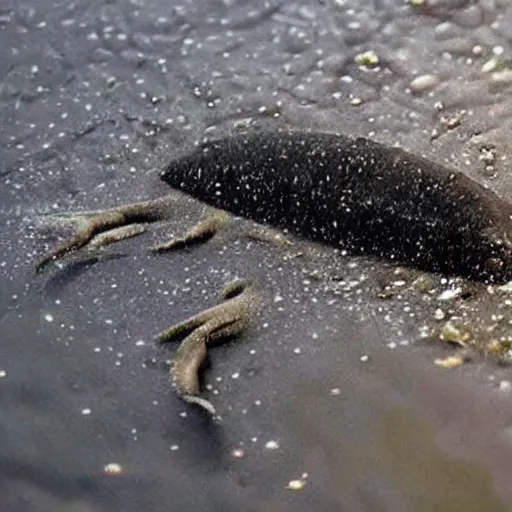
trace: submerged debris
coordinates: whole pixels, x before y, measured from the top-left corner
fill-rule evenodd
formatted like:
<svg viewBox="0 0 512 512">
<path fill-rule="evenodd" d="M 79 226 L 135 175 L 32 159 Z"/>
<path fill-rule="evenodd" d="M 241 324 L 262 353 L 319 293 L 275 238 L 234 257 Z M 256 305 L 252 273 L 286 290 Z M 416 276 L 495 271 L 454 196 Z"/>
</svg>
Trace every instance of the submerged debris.
<svg viewBox="0 0 512 512">
<path fill-rule="evenodd" d="M 357 65 L 363 66 L 374 67 L 378 65 L 380 61 L 378 54 L 373 50 L 369 50 L 364 52 L 363 52 L 356 55 L 354 60 Z"/>
<path fill-rule="evenodd" d="M 467 343 L 472 339 L 472 333 L 468 327 L 456 325 L 452 319 L 444 324 L 439 335 L 439 337 L 442 341 L 446 341 L 450 343 L 458 345 L 462 347 L 466 347 Z"/>
<path fill-rule="evenodd" d="M 124 471 L 124 470 L 121 464 L 112 462 L 105 465 L 103 469 L 103 473 L 106 475 L 121 475 Z"/>
<path fill-rule="evenodd" d="M 410 82 L 409 87 L 413 93 L 420 93 L 426 91 L 435 87 L 439 84 L 439 79 L 437 76 L 430 74 L 423 74 L 425 75 L 420 75 L 416 77 Z"/>
<path fill-rule="evenodd" d="M 286 487 L 286 489 L 293 491 L 298 491 L 303 490 L 307 483 L 305 479 L 301 478 L 302 479 L 294 479 L 289 481 Z"/>
<path fill-rule="evenodd" d="M 441 359 L 435 359 L 434 363 L 438 366 L 451 369 L 462 365 L 464 361 L 463 357 L 459 356 L 448 356 L 448 357 Z"/>
</svg>

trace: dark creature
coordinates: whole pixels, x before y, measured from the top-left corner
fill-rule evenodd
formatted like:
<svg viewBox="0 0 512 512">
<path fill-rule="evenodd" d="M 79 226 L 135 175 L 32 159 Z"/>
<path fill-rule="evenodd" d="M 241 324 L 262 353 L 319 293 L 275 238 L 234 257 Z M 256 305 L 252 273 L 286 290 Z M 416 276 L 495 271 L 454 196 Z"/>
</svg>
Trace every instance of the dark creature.
<svg viewBox="0 0 512 512">
<path fill-rule="evenodd" d="M 188 156 L 172 161 L 162 174 L 162 179 L 171 186 L 211 205 L 259 222 L 286 229 L 301 236 L 347 250 L 350 254 L 365 254 L 432 272 L 462 276 L 473 280 L 496 283 L 512 279 L 512 205 L 465 175 L 418 156 L 362 138 L 355 139 L 333 134 L 292 132 L 257 132 L 207 143 Z M 222 303 L 164 331 L 160 336 L 161 341 L 185 337 L 173 362 L 172 373 L 178 392 L 183 399 L 200 405 L 211 413 L 215 412 L 212 405 L 200 397 L 198 374 L 205 359 L 208 343 L 235 336 L 245 329 L 259 302 L 256 286 L 239 280 L 226 288 Z M 151 201 L 126 205 L 93 214 L 72 239 L 63 243 L 39 263 L 39 267 L 85 245 L 97 234 L 116 228 L 142 222 L 147 223 L 172 217 L 175 197 L 168 196 Z M 155 249 L 160 250 L 175 249 L 211 238 L 225 222 L 226 214 L 218 211 L 182 237 Z"/>
<path fill-rule="evenodd" d="M 502 282 L 512 278 L 512 205 L 463 174 L 418 156 L 362 138 L 354 139 L 334 134 L 289 132 L 281 133 L 264 132 L 238 136 L 208 143 L 189 156 L 171 162 L 161 176 L 168 184 L 210 204 L 256 221 L 287 229 L 296 234 L 337 247 L 341 247 L 353 254 L 367 254 L 432 272 L 462 276 L 479 281 Z"/>
</svg>

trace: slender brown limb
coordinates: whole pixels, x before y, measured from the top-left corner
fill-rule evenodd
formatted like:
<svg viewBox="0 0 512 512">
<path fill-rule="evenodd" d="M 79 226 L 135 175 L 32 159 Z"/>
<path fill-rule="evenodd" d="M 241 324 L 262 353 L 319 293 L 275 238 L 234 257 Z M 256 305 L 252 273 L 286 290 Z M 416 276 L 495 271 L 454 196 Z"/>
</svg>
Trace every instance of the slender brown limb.
<svg viewBox="0 0 512 512">
<path fill-rule="evenodd" d="M 38 271 L 51 261 L 60 258 L 66 254 L 81 248 L 89 242 L 94 236 L 112 229 L 137 223 L 150 223 L 165 219 L 169 217 L 176 200 L 173 196 L 168 195 L 164 197 L 153 200 L 125 205 L 116 208 L 94 212 L 87 212 L 83 215 L 90 217 L 83 220 L 83 224 L 72 238 L 61 243 L 52 251 L 41 259 L 35 264 Z"/>
<path fill-rule="evenodd" d="M 215 209 L 207 214 L 204 219 L 199 222 L 194 226 L 182 237 L 177 238 L 165 243 L 152 247 L 152 251 L 157 252 L 161 252 L 174 250 L 205 242 L 209 240 L 219 232 L 227 223 L 229 219 L 229 214 L 225 211 Z"/>
<path fill-rule="evenodd" d="M 246 281 L 238 280 L 228 284 L 223 291 L 225 301 L 167 329 L 158 335 L 158 342 L 163 343 L 186 336 L 178 349 L 171 368 L 171 374 L 178 393 L 185 401 L 197 403 L 209 411 L 214 412 L 213 406 L 207 401 L 203 399 L 198 400 L 194 398 L 200 394 L 199 374 L 207 356 L 207 347 L 213 343 L 218 343 L 242 333 L 247 327 L 252 316 L 258 311 L 258 294 L 254 285 Z"/>
<path fill-rule="evenodd" d="M 87 245 L 88 249 L 94 249 L 119 242 L 119 241 L 138 236 L 145 233 L 147 229 L 146 224 L 135 223 L 137 224 L 131 224 L 112 229 L 94 236 L 94 237 Z"/>
</svg>

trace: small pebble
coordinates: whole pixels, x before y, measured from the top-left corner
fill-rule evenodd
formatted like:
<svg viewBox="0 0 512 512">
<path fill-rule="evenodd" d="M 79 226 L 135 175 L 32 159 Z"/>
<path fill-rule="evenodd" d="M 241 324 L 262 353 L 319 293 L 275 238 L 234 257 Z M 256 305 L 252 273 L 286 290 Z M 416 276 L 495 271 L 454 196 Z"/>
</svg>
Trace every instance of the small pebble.
<svg viewBox="0 0 512 512">
<path fill-rule="evenodd" d="M 354 60 L 357 65 L 373 66 L 377 66 L 380 61 L 379 57 L 376 52 L 372 50 L 368 50 L 357 55 Z"/>
<path fill-rule="evenodd" d="M 437 76 L 430 74 L 425 74 L 415 77 L 410 83 L 410 87 L 412 92 L 419 93 L 431 89 L 435 87 L 439 84 L 439 79 Z"/>
<path fill-rule="evenodd" d="M 435 359 L 434 363 L 438 366 L 445 368 L 455 368 L 463 364 L 465 362 L 464 361 L 461 357 L 457 356 L 450 356 L 443 359 Z"/>
<path fill-rule="evenodd" d="M 118 463 L 110 463 L 105 465 L 103 469 L 103 473 L 109 475 L 119 475 L 123 473 L 123 467 Z"/>
<path fill-rule="evenodd" d="M 294 479 L 289 481 L 286 487 L 286 489 L 294 491 L 298 491 L 303 489 L 306 485 L 306 481 L 303 479 Z"/>
<path fill-rule="evenodd" d="M 234 458 L 240 459 L 244 457 L 245 455 L 245 453 L 243 449 L 239 448 L 235 449 L 234 448 L 231 452 L 231 456 Z"/>
<path fill-rule="evenodd" d="M 498 387 L 499 389 L 499 391 L 505 392 L 509 392 L 512 388 L 512 384 L 510 381 L 506 380 L 501 380 Z"/>
<path fill-rule="evenodd" d="M 462 288 L 458 287 L 456 288 L 452 288 L 444 290 L 437 298 L 438 301 L 446 301 L 451 300 L 459 296 L 462 292 Z"/>
<path fill-rule="evenodd" d="M 467 342 L 472 338 L 472 334 L 469 330 L 461 328 L 455 325 L 449 320 L 445 324 L 442 328 L 439 337 L 442 341 L 446 341 L 450 343 L 456 344 L 461 346 L 465 346 Z"/>
<path fill-rule="evenodd" d="M 434 318 L 437 320 L 442 320 L 444 319 L 446 315 L 445 314 L 442 310 L 438 308 L 438 309 L 435 310 L 434 314 Z"/>
</svg>

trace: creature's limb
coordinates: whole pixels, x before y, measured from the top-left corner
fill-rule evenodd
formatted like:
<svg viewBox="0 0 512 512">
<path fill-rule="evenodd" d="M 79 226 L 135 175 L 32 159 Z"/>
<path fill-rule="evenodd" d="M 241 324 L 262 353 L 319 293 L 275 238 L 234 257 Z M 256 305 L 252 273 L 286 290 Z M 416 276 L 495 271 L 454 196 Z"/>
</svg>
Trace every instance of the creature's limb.
<svg viewBox="0 0 512 512">
<path fill-rule="evenodd" d="M 228 284 L 223 292 L 224 302 L 200 313 L 186 321 L 175 325 L 158 335 L 159 342 L 164 342 L 185 337 L 173 361 L 171 373 L 178 393 L 184 401 L 198 404 L 215 416 L 215 409 L 208 401 L 200 397 L 199 372 L 207 356 L 207 346 L 241 334 L 247 326 L 251 317 L 257 310 L 257 293 L 253 284 L 238 280 Z M 139 234 L 145 230 L 141 223 L 148 223 L 172 218 L 176 199 L 172 195 L 156 200 L 125 205 L 118 208 L 101 211 L 83 213 L 84 218 L 75 236 L 59 245 L 47 256 L 37 263 L 37 268 L 41 268 L 50 261 L 61 257 L 88 244 L 94 237 L 94 245 L 99 246 Z M 229 215 L 225 211 L 214 210 L 182 237 L 153 249 L 158 251 L 178 249 L 194 244 L 204 242 L 211 238 L 227 223 Z"/>
<path fill-rule="evenodd" d="M 36 267 L 38 270 L 42 268 L 48 263 L 84 246 L 96 235 L 112 229 L 137 223 L 148 222 L 153 222 L 167 218 L 176 200 L 173 196 L 166 196 L 153 200 L 125 205 L 116 208 L 94 212 L 87 212 L 83 215 L 90 217 L 83 220 L 83 224 L 72 238 L 63 242 L 59 245 L 51 252 L 36 263 Z"/>
<path fill-rule="evenodd" d="M 68 253 L 79 249 L 88 244 L 97 247 L 111 243 L 143 233 L 146 229 L 141 223 L 150 223 L 170 219 L 175 211 L 177 198 L 169 195 L 162 198 L 143 202 L 129 204 L 106 210 L 78 213 L 79 227 L 74 236 L 58 245 L 55 249 L 36 263 L 36 269 L 40 270 L 51 261 L 61 258 Z M 229 215 L 225 211 L 214 210 L 182 237 L 174 240 L 169 243 L 157 246 L 152 250 L 159 251 L 178 249 L 198 243 L 205 242 L 214 236 L 227 223 Z"/>
<path fill-rule="evenodd" d="M 220 210 L 214 210 L 194 226 L 182 237 L 174 239 L 166 243 L 155 246 L 151 249 L 155 252 L 163 252 L 183 248 L 192 245 L 205 242 L 209 240 L 220 230 L 225 226 L 229 219 L 229 215 L 226 211 Z"/>
<path fill-rule="evenodd" d="M 131 224 L 112 229 L 94 236 L 94 237 L 87 245 L 88 249 L 95 249 L 133 237 L 138 236 L 146 232 L 146 225 L 137 223 L 135 224 Z"/>
<path fill-rule="evenodd" d="M 178 393 L 185 401 L 199 404 L 211 413 L 216 414 L 213 406 L 207 401 L 198 397 L 200 392 L 199 377 L 199 372 L 207 357 L 207 346 L 214 343 L 219 343 L 242 333 L 246 328 L 252 315 L 258 310 L 258 294 L 254 285 L 245 281 L 237 280 L 227 285 L 223 292 L 225 302 L 206 310 L 183 322 L 173 326 L 158 335 L 158 340 L 162 343 L 168 342 L 186 335 L 177 352 L 172 364 L 171 373 Z"/>
</svg>

